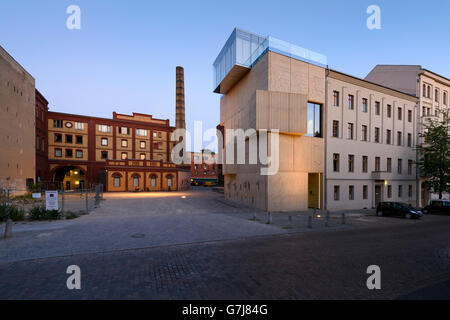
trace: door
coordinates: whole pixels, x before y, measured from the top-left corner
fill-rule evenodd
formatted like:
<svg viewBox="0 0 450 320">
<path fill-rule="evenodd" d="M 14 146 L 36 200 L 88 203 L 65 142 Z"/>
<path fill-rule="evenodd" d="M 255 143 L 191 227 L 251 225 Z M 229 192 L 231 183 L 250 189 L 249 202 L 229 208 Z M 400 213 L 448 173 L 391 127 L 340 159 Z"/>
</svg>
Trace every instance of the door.
<svg viewBox="0 0 450 320">
<path fill-rule="evenodd" d="M 382 186 L 380 185 L 376 185 L 375 188 L 375 206 L 377 206 L 381 201 L 382 203 Z"/>
<path fill-rule="evenodd" d="M 70 181 L 66 181 L 66 190 L 71 190 L 71 185 Z"/>
</svg>

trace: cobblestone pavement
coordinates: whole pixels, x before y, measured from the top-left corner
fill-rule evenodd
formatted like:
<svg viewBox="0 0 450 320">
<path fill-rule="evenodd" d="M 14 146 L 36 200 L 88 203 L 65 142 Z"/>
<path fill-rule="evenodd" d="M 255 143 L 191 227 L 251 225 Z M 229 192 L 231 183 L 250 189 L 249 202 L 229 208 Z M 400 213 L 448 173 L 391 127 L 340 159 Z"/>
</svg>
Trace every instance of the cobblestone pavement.
<svg viewBox="0 0 450 320">
<path fill-rule="evenodd" d="M 450 217 L 439 217 L 422 221 L 408 221 L 392 218 L 386 218 L 374 224 L 371 217 L 364 220 L 358 228 L 340 229 L 333 232 L 320 232 L 268 235 L 237 240 L 217 241 L 183 245 L 166 245 L 157 247 L 11 262 L 0 263 L 0 299 L 348 299 L 392 299 L 405 297 L 420 298 L 431 293 L 425 288 L 438 288 L 432 291 L 439 298 L 449 299 L 448 288 L 450 277 Z M 374 264 L 380 265 L 382 274 L 382 291 L 369 291 L 366 286 L 367 267 Z M 66 268 L 73 264 L 80 265 L 82 289 L 78 291 L 69 291 L 66 287 Z"/>
</svg>

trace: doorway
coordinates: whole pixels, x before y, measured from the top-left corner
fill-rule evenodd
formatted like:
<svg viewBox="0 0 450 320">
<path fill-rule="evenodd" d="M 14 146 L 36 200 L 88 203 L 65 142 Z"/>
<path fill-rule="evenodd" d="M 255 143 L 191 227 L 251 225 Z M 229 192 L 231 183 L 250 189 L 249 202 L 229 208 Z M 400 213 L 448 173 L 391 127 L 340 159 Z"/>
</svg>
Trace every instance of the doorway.
<svg viewBox="0 0 450 320">
<path fill-rule="evenodd" d="M 319 173 L 309 173 L 308 176 L 308 207 L 310 208 L 314 208 L 321 209 L 321 176 L 323 176 Z"/>
<path fill-rule="evenodd" d="M 382 203 L 382 186 L 380 185 L 375 185 L 375 206 L 377 206 L 381 201 Z"/>
</svg>

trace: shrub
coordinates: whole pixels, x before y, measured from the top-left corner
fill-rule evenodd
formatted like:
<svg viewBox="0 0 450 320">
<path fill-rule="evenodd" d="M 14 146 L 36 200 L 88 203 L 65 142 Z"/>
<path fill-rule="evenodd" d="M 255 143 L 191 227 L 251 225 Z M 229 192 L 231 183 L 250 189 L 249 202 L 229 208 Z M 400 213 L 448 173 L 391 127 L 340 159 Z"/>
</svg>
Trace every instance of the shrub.
<svg viewBox="0 0 450 320">
<path fill-rule="evenodd" d="M 30 220 L 56 220 L 60 219 L 61 215 L 61 213 L 57 210 L 46 210 L 45 206 L 37 205 L 31 208 L 29 212 L 29 216 Z"/>
<path fill-rule="evenodd" d="M 19 208 L 15 206 L 0 204 L 0 222 L 4 222 L 5 221 L 9 218 L 14 221 L 23 221 L 25 218 L 25 211 L 21 208 Z"/>
</svg>

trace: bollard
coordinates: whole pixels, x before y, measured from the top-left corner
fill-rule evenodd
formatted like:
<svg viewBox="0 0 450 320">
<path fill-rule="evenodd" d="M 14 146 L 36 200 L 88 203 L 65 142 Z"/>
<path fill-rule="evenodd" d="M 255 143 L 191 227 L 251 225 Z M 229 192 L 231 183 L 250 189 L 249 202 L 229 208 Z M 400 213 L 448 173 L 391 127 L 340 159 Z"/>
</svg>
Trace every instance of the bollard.
<svg viewBox="0 0 450 320">
<path fill-rule="evenodd" d="M 317 210 L 315 207 L 313 213 L 313 218 L 316 218 L 317 216 Z"/>
<path fill-rule="evenodd" d="M 308 216 L 308 226 L 306 226 L 310 229 L 312 229 L 312 216 Z"/>
<path fill-rule="evenodd" d="M 272 224 L 272 216 L 270 212 L 268 212 L 268 215 L 267 224 Z"/>
<path fill-rule="evenodd" d="M 88 189 L 85 189 L 86 203 L 86 214 L 89 214 L 88 199 Z"/>
<path fill-rule="evenodd" d="M 325 226 L 328 227 L 329 227 L 329 224 L 330 212 L 328 209 L 326 212 L 326 219 Z"/>
<path fill-rule="evenodd" d="M 254 210 L 253 215 L 252 221 L 253 219 L 253 221 L 257 221 L 256 213 Z"/>
<path fill-rule="evenodd" d="M 62 189 L 61 192 L 61 219 L 63 219 L 64 221 L 65 217 L 64 213 L 65 209 L 64 207 L 65 205 L 65 196 L 64 189 Z"/>
<path fill-rule="evenodd" d="M 9 217 L 6 222 L 5 229 L 4 238 L 11 238 L 12 236 L 12 227 L 13 223 L 11 219 Z"/>
<path fill-rule="evenodd" d="M 346 218 L 345 213 L 342 213 L 342 224 L 346 224 Z"/>
</svg>

